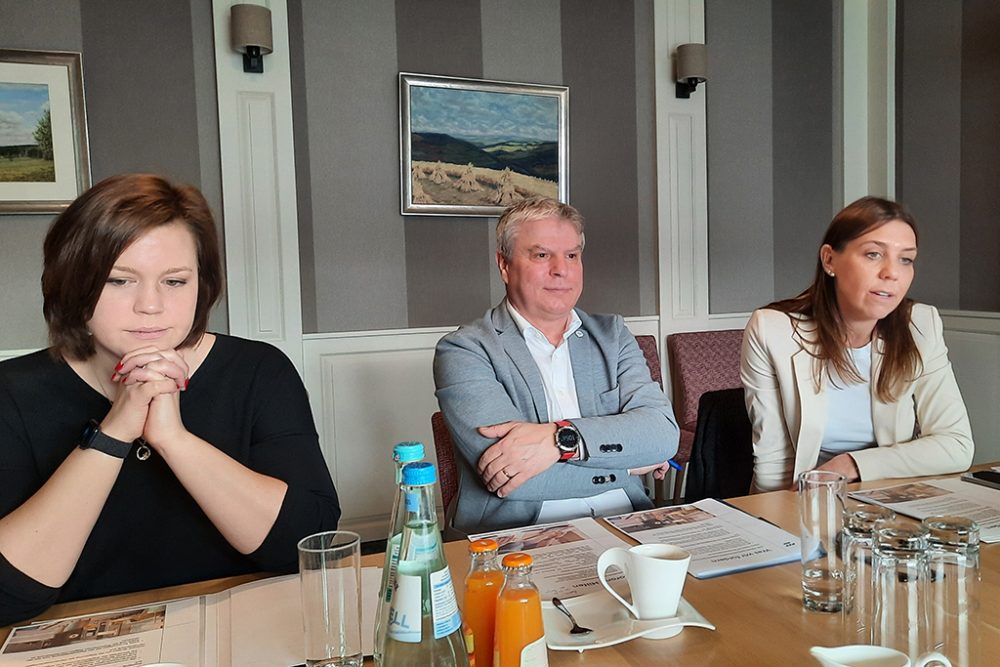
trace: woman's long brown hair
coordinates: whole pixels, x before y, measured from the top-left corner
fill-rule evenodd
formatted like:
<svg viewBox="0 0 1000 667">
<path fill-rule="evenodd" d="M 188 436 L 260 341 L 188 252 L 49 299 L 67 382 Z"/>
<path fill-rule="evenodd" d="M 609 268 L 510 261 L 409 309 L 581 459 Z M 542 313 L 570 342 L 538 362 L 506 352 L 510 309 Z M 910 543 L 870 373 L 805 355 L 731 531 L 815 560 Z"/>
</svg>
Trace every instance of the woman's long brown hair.
<svg viewBox="0 0 1000 667">
<path fill-rule="evenodd" d="M 829 376 L 833 372 L 846 381 L 855 383 L 863 381 L 850 356 L 848 349 L 848 331 L 837 302 L 835 278 L 825 272 L 821 257 L 818 256 L 813 284 L 797 296 L 768 304 L 767 308 L 808 318 L 816 327 L 813 337 L 807 340 L 815 347 L 816 370 L 814 374 L 818 391 L 824 370 Z M 874 334 L 884 343 L 884 358 L 875 386 L 876 398 L 885 403 L 893 402 L 907 384 L 915 379 L 922 362 L 910 328 L 912 300 L 906 297 L 890 314 L 876 323 Z M 850 241 L 897 219 L 908 225 L 917 237 L 916 223 L 911 214 L 899 203 L 875 197 L 864 197 L 852 203 L 837 214 L 824 235 L 823 242 L 840 253 Z M 793 327 L 801 334 L 800 320 L 792 316 Z"/>
</svg>

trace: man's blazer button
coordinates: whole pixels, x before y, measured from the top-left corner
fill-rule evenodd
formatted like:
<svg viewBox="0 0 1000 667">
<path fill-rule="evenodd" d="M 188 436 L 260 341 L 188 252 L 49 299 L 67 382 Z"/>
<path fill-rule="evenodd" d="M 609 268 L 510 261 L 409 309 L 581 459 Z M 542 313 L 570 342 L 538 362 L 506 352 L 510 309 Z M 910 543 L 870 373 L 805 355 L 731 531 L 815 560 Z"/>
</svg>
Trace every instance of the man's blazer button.
<svg viewBox="0 0 1000 667">
<path fill-rule="evenodd" d="M 601 445 L 599 448 L 599 450 L 603 453 L 609 451 L 609 449 L 607 445 Z"/>
<path fill-rule="evenodd" d="M 576 330 L 575 334 L 578 338 L 582 338 L 584 336 L 584 332 L 580 330 Z"/>
<path fill-rule="evenodd" d="M 614 474 L 610 474 L 609 477 L 609 481 L 613 483 L 616 481 L 616 477 Z"/>
<path fill-rule="evenodd" d="M 593 484 L 597 485 L 602 484 L 606 481 L 605 480 L 604 476 L 594 476 L 592 479 Z"/>
</svg>

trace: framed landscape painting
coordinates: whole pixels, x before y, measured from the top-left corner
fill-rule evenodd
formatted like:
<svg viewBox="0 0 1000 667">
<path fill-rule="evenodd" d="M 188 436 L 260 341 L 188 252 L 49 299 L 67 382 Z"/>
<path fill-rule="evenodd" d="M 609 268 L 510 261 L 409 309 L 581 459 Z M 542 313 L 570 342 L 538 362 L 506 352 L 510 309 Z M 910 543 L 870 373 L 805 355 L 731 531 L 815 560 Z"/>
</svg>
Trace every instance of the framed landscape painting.
<svg viewBox="0 0 1000 667">
<path fill-rule="evenodd" d="M 568 87 L 539 85 L 400 73 L 401 214 L 410 215 L 498 216 L 506 207 L 528 197 L 542 195 L 568 202 Z"/>
<path fill-rule="evenodd" d="M 79 53 L 8 50 L 0 49 L 0 213 L 41 213 L 58 212 L 91 184 L 83 90 L 81 58 Z"/>
</svg>

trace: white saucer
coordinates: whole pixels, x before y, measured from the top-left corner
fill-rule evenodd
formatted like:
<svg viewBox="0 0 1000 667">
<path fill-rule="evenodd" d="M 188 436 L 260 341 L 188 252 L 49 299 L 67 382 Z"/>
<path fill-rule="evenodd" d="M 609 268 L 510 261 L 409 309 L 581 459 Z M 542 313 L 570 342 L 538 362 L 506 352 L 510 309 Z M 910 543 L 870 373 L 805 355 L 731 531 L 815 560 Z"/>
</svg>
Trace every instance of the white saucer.
<svg viewBox="0 0 1000 667">
<path fill-rule="evenodd" d="M 695 626 L 715 630 L 714 626 L 682 597 L 678 607 L 678 614 L 674 617 L 644 621 L 635 619 L 626 608 L 603 589 L 586 595 L 564 600 L 563 604 L 571 611 L 579 624 L 592 629 L 592 633 L 572 635 L 568 632 L 572 626 L 568 618 L 548 601 L 541 602 L 547 647 L 553 650 L 572 650 L 581 651 L 609 646 L 640 637 L 651 639 L 663 639 L 675 636 L 686 626 Z"/>
</svg>

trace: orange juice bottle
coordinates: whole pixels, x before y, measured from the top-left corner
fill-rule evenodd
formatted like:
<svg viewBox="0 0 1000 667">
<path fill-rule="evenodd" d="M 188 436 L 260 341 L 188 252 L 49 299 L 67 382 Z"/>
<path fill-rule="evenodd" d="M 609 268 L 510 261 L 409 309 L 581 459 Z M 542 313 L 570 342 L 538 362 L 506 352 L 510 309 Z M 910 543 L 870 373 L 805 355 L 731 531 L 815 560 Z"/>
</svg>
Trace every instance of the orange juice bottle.
<svg viewBox="0 0 1000 667">
<path fill-rule="evenodd" d="M 531 581 L 532 557 L 524 553 L 513 553 L 505 556 L 502 563 L 505 574 L 505 581 L 497 600 L 494 643 L 494 667 L 547 667 L 547 656 L 539 591 Z"/>
<path fill-rule="evenodd" d="M 466 625 L 472 636 L 472 645 L 469 652 L 474 655 L 476 667 L 492 667 L 493 659 L 494 622 L 495 618 L 497 597 L 504 580 L 504 575 L 497 561 L 498 543 L 491 539 L 473 541 L 469 547 L 471 560 L 470 569 L 465 581 L 465 591 L 463 607 L 463 615 Z"/>
</svg>

